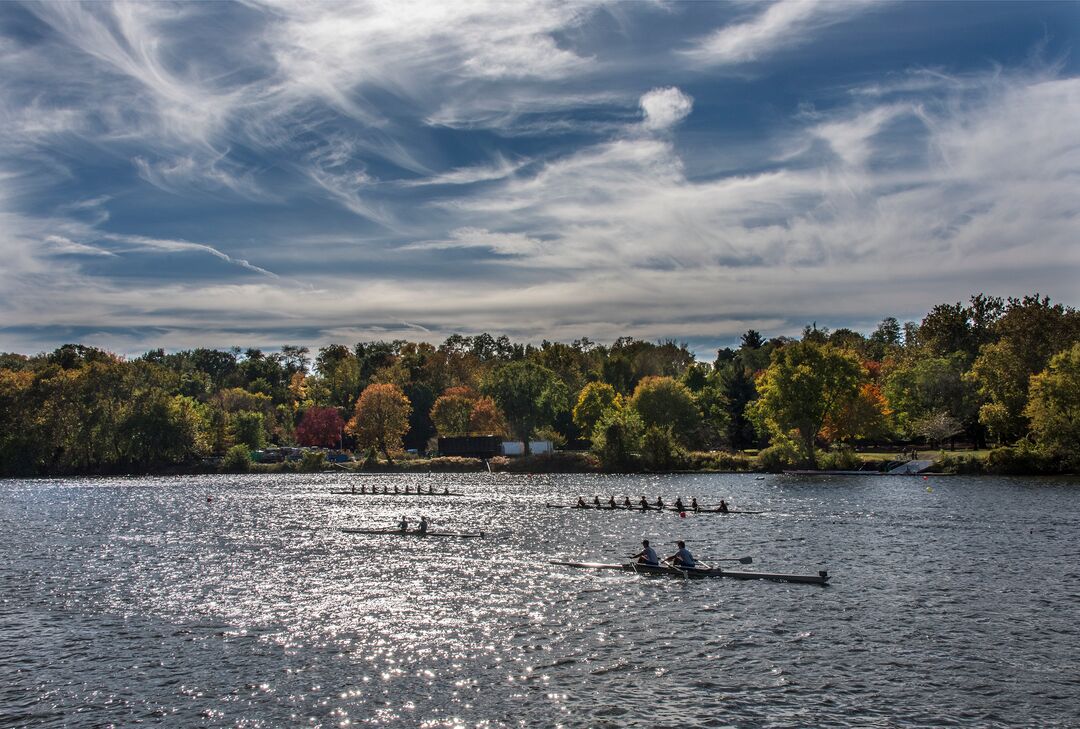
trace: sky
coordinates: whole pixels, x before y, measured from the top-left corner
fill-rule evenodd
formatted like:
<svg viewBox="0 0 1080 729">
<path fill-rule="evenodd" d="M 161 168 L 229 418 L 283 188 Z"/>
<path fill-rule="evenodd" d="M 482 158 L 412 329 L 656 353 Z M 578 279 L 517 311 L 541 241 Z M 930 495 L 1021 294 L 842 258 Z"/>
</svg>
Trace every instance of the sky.
<svg viewBox="0 0 1080 729">
<path fill-rule="evenodd" d="M 295 2 L 0 3 L 0 351 L 35 353 L 76 341 L 132 356 L 153 348 L 318 346 L 382 339 L 440 342 L 453 333 L 507 335 L 516 341 L 634 338 L 685 342 L 704 359 L 751 327 L 768 336 L 797 335 L 807 324 L 869 332 L 886 316 L 918 321 L 934 304 L 964 301 L 977 292 L 1009 297 L 1038 292 L 1071 306 L 1080 302 L 1080 3 L 775 0 L 771 2 L 549 2 L 538 0 Z"/>
</svg>

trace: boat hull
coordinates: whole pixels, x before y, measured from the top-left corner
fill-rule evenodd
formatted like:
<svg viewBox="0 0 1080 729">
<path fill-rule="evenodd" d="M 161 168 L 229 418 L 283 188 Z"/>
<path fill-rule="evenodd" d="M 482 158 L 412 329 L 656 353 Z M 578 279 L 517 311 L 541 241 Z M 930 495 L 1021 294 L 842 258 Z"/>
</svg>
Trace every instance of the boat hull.
<svg viewBox="0 0 1080 729">
<path fill-rule="evenodd" d="M 368 529 L 342 528 L 341 532 L 348 534 L 412 537 L 444 537 L 467 538 L 484 538 L 484 532 L 474 533 L 453 533 L 431 532 L 422 533 L 415 531 L 404 531 L 392 529 Z"/>
<path fill-rule="evenodd" d="M 719 568 L 681 568 L 664 565 L 650 565 L 639 563 L 627 563 L 619 564 L 605 563 L 552 561 L 552 565 L 591 569 L 606 569 L 619 570 L 649 575 L 670 576 L 695 579 L 704 578 L 727 578 L 745 580 L 760 580 L 808 584 L 827 585 L 830 578 L 826 571 L 819 571 L 816 575 L 723 570 Z"/>
</svg>

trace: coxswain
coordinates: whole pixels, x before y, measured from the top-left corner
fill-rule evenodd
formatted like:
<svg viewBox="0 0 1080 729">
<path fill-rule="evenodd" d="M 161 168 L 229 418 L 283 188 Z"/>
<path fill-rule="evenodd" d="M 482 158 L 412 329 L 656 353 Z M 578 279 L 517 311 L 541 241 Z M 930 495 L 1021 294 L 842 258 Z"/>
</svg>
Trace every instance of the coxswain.
<svg viewBox="0 0 1080 729">
<path fill-rule="evenodd" d="M 674 505 L 674 509 L 678 512 L 682 512 L 686 510 L 682 501 L 681 502 L 681 497 L 677 496 Z"/>
<path fill-rule="evenodd" d="M 417 529 L 417 533 L 420 535 L 427 535 L 428 523 L 425 516 L 421 516 Z"/>
<path fill-rule="evenodd" d="M 575 508 L 588 508 L 588 504 L 584 501 L 583 496 L 579 496 Z"/>
<path fill-rule="evenodd" d="M 595 495 L 594 498 L 593 503 L 595 507 L 599 508 L 601 505 L 601 503 L 598 495 Z"/>
<path fill-rule="evenodd" d="M 696 497 L 692 497 L 691 505 L 691 509 L 695 512 L 699 512 L 700 508 L 696 499 Z"/>
<path fill-rule="evenodd" d="M 720 513 L 729 513 L 729 508 L 725 500 L 721 499 L 719 506 L 717 510 Z"/>
<path fill-rule="evenodd" d="M 611 509 L 615 509 L 617 508 L 617 504 L 614 496 L 612 494 L 611 496 L 608 503 L 608 507 Z"/>
<path fill-rule="evenodd" d="M 650 509 L 650 507 L 644 494 L 639 501 L 640 506 L 643 511 L 646 511 Z"/>
<path fill-rule="evenodd" d="M 399 529 L 402 533 L 406 533 L 408 530 L 408 522 L 407 518 L 403 515 L 398 525 Z"/>
<path fill-rule="evenodd" d="M 687 550 L 683 541 L 677 541 L 678 549 L 676 553 L 663 560 L 670 563 L 675 566 L 690 568 L 694 568 L 696 563 L 691 553 Z"/>
<path fill-rule="evenodd" d="M 636 559 L 638 563 L 655 566 L 659 566 L 659 561 L 657 553 L 650 545 L 649 540 L 642 540 L 642 545 L 643 549 L 638 553 L 630 557 Z"/>
<path fill-rule="evenodd" d="M 663 510 L 664 508 L 664 503 L 661 497 L 659 496 L 658 495 L 655 505 L 659 510 Z"/>
</svg>

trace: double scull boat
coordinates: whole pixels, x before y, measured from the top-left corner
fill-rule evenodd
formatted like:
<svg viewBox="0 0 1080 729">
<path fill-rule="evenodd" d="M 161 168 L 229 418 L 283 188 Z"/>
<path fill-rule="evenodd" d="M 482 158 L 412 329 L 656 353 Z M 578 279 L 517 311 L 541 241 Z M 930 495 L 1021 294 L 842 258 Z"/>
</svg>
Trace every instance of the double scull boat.
<svg viewBox="0 0 1080 729">
<path fill-rule="evenodd" d="M 482 531 L 478 533 L 449 533 L 426 531 L 428 532 L 420 532 L 415 530 L 403 531 L 399 529 L 371 529 L 341 528 L 342 532 L 348 534 L 378 535 L 393 536 L 436 537 L 475 538 L 484 538 L 484 534 Z"/>
<path fill-rule="evenodd" d="M 607 563 L 585 562 L 551 561 L 552 565 L 578 568 L 619 570 L 651 575 L 662 575 L 692 578 L 720 577 L 745 580 L 751 579 L 810 584 L 826 585 L 829 579 L 828 572 L 823 570 L 814 575 L 806 575 L 749 571 L 735 571 L 702 565 L 694 568 L 686 568 L 667 565 L 651 565 L 640 563 Z"/>
</svg>

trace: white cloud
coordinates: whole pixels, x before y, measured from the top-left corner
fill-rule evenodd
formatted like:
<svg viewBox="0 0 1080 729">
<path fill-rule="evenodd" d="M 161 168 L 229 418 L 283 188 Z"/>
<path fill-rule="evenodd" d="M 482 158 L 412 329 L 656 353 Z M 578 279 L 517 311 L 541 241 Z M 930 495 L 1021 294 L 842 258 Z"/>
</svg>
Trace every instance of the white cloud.
<svg viewBox="0 0 1080 729">
<path fill-rule="evenodd" d="M 865 10 L 871 4 L 866 0 L 775 0 L 764 10 L 749 20 L 724 26 L 698 42 L 687 53 L 699 63 L 711 64 L 735 64 L 753 61 L 806 41 L 808 34 L 819 29 L 845 20 Z M 759 8 L 761 3 L 750 3 L 748 7 Z"/>
<path fill-rule="evenodd" d="M 640 106 L 644 114 L 644 126 L 649 129 L 658 130 L 670 128 L 679 122 L 691 113 L 693 106 L 693 98 L 674 87 L 652 89 L 640 98 Z"/>
</svg>

